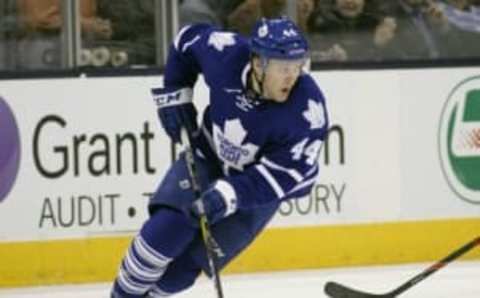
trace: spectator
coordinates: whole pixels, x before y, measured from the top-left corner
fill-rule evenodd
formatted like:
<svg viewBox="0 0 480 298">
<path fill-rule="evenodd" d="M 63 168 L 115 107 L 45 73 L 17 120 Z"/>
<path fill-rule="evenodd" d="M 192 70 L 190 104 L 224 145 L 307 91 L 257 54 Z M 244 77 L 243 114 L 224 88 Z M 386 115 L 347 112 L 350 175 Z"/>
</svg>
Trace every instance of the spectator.
<svg viewBox="0 0 480 298">
<path fill-rule="evenodd" d="M 297 24 L 303 32 L 308 32 L 308 21 L 310 18 L 314 10 L 315 6 L 315 1 L 313 0 L 298 0 L 296 1 L 297 5 Z"/>
<path fill-rule="evenodd" d="M 227 29 L 234 30 L 242 34 L 247 35 L 251 32 L 253 25 L 260 17 L 271 18 L 279 17 L 286 14 L 286 0 L 246 0 L 234 9 L 234 11 L 227 17 Z M 297 24 L 303 31 L 307 32 L 307 22 L 310 15 L 313 11 L 314 5 L 314 0 L 296 0 L 297 8 Z"/>
<path fill-rule="evenodd" d="M 265 2 L 267 1 L 255 0 L 247 0 L 239 4 L 228 16 L 226 25 L 227 29 L 235 31 L 246 36 L 251 33 L 252 28 L 255 23 L 262 15 L 262 7 L 261 2 Z"/>
<path fill-rule="evenodd" d="M 390 14 L 395 16 L 395 20 L 398 28 L 394 38 L 393 47 L 397 48 L 396 58 L 401 59 L 415 60 L 418 59 L 435 59 L 448 56 L 447 54 L 444 22 L 439 14 L 434 2 L 427 0 L 397 0 L 385 4 L 386 9 Z"/>
<path fill-rule="evenodd" d="M 181 26 L 192 23 L 209 23 L 225 29 L 235 31 L 241 34 L 246 35 L 250 34 L 254 23 L 261 17 L 271 18 L 278 17 L 286 13 L 285 9 L 286 1 L 284 0 L 192 0 L 184 0 L 180 7 L 180 22 Z M 296 2 L 300 5 L 305 3 L 308 4 L 314 0 L 302 0 Z M 302 11 L 306 10 L 303 7 Z"/>
<path fill-rule="evenodd" d="M 286 0 L 258 0 L 260 4 L 260 8 L 262 16 L 268 18 L 272 18 L 280 16 L 285 14 Z"/>
<path fill-rule="evenodd" d="M 312 53 L 312 60 L 323 61 L 329 60 L 340 61 L 369 61 L 381 58 L 386 56 L 385 48 L 391 41 L 397 26 L 392 18 L 388 18 L 378 5 L 378 2 L 373 0 L 321 0 L 317 2 L 315 10 L 309 19 L 308 24 L 308 28 L 311 33 Z"/>
<path fill-rule="evenodd" d="M 446 20 L 455 27 L 456 27 L 464 31 L 473 32 L 480 32 L 480 0 L 472 1 L 465 1 L 451 0 L 445 3 L 438 3 L 438 7 Z"/>
<path fill-rule="evenodd" d="M 36 0 L 17 0 L 18 11 L 22 19 L 27 30 L 36 31 L 53 31 L 58 32 L 61 28 L 62 23 L 61 12 L 61 5 L 59 0 L 44 0 L 40 1 Z M 111 29 L 108 21 L 97 17 L 97 5 L 96 0 L 80 0 L 81 28 L 87 34 L 93 34 L 97 37 L 104 38 L 109 38 L 111 35 Z"/>
<path fill-rule="evenodd" d="M 195 23 L 207 23 L 215 25 L 222 28 L 228 28 L 228 16 L 238 7 L 244 2 L 248 4 L 242 9 L 249 9 L 253 6 L 257 5 L 257 0 L 184 0 L 180 5 L 179 11 L 180 25 L 182 27 L 188 24 Z"/>
<path fill-rule="evenodd" d="M 111 24 L 112 32 L 111 38 L 107 42 L 97 41 L 90 45 L 95 48 L 99 48 L 110 53 L 111 58 L 110 63 L 115 66 L 130 64 L 131 65 L 155 65 L 155 33 L 154 4 L 154 0 L 117 0 L 113 1 L 103 0 L 98 0 L 98 12 L 101 17 L 108 20 Z M 118 61 L 115 59 L 118 55 Z"/>
<path fill-rule="evenodd" d="M 19 51 L 19 68 L 26 68 L 30 69 L 41 68 L 57 68 L 61 66 L 61 61 L 60 38 L 62 23 L 61 5 L 59 0 L 17 0 L 17 10 L 21 28 L 18 53 Z M 82 32 L 87 36 L 91 35 L 102 38 L 108 38 L 111 34 L 110 22 L 97 18 L 96 0 L 82 0 L 80 3 Z"/>
<path fill-rule="evenodd" d="M 447 54 L 448 58 L 465 58 L 480 57 L 480 1 L 467 1 L 451 0 L 444 3 L 438 3 L 438 8 L 440 16 L 440 19 L 449 26 L 444 26 L 444 38 L 449 40 L 445 42 L 447 50 Z M 464 46 L 468 44 L 468 48 Z"/>
</svg>

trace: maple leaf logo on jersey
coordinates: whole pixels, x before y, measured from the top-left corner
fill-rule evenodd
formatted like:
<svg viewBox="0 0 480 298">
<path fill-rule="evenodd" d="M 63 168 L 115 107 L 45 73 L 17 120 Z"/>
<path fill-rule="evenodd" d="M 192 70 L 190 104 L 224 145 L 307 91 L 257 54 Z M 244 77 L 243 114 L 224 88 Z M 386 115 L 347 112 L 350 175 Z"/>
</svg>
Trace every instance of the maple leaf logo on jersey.
<svg viewBox="0 0 480 298">
<path fill-rule="evenodd" d="M 247 134 L 239 119 L 234 119 L 232 120 L 226 120 L 224 126 L 223 132 L 217 125 L 213 124 L 213 135 L 216 148 L 218 154 L 227 167 L 232 167 L 238 170 L 243 170 L 244 166 L 250 163 L 254 160 L 255 155 L 259 147 L 251 143 L 243 144 Z"/>
<path fill-rule="evenodd" d="M 213 47 L 219 51 L 223 51 L 225 47 L 234 45 L 236 42 L 235 43 L 234 33 L 226 32 L 214 32 L 209 36 L 208 45 L 212 45 Z"/>
<path fill-rule="evenodd" d="M 325 113 L 324 108 L 322 103 L 309 99 L 308 104 L 308 108 L 303 114 L 303 115 L 310 123 L 310 129 L 317 129 L 322 128 L 325 124 Z"/>
</svg>

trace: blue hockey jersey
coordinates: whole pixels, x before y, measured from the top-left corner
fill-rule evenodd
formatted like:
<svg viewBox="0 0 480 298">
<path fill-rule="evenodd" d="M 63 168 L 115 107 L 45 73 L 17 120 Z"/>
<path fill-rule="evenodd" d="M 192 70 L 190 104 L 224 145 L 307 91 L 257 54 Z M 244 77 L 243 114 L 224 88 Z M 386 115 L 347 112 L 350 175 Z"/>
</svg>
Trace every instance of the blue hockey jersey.
<svg viewBox="0 0 480 298">
<path fill-rule="evenodd" d="M 204 112 L 200 135 L 198 141 L 200 151 L 213 162 L 218 162 L 223 169 L 225 176 L 224 180 L 233 189 L 238 200 L 238 208 L 251 208 L 279 200 L 305 196 L 314 184 L 319 170 L 318 157 L 329 126 L 328 115 L 323 94 L 311 76 L 304 72 L 299 78 L 285 103 L 277 103 L 267 100 L 254 100 L 247 89 L 247 79 L 250 69 L 250 53 L 248 40 L 234 33 L 222 31 L 208 25 L 202 24 L 183 28 L 178 34 L 170 51 L 166 67 L 164 82 L 165 87 L 193 87 L 201 72 L 210 90 L 209 104 Z"/>
</svg>

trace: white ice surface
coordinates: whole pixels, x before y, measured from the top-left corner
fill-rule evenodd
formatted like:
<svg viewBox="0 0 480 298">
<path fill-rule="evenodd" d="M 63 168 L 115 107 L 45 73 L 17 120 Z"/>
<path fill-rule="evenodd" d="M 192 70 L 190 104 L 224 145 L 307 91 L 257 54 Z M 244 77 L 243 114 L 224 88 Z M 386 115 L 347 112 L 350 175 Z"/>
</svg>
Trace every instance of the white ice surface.
<svg viewBox="0 0 480 298">
<path fill-rule="evenodd" d="M 424 270 L 430 264 L 415 264 L 411 265 L 376 267 L 365 267 L 340 269 L 295 271 L 272 273 L 232 275 L 226 275 L 222 276 L 225 298 L 320 298 L 327 297 L 323 292 L 323 285 L 330 280 L 337 281 L 362 290 L 377 293 L 382 293 L 395 288 L 407 280 Z M 455 262 L 444 268 L 413 287 L 399 297 L 404 298 L 480 298 L 480 261 L 471 261 L 467 262 Z M 108 298 L 110 284 L 92 284 L 90 285 L 28 288 L 0 290 L 0 297 L 11 298 Z M 174 297 L 176 298 L 216 298 L 212 282 L 202 276 L 191 289 Z"/>
</svg>

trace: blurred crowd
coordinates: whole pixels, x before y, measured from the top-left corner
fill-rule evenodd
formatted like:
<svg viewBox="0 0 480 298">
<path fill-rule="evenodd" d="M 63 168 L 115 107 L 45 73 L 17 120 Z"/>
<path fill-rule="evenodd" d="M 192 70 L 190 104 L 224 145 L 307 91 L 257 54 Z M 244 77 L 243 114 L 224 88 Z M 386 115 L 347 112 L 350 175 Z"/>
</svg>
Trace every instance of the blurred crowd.
<svg viewBox="0 0 480 298">
<path fill-rule="evenodd" d="M 298 25 L 306 32 L 310 40 L 312 61 L 381 61 L 471 58 L 480 57 L 480 0 L 299 0 L 295 1 L 281 0 L 178 0 L 180 26 L 197 22 L 206 22 L 247 36 L 257 19 L 295 13 Z M 82 49 L 79 64 L 83 66 L 110 66 L 155 65 L 155 37 L 156 25 L 154 0 L 80 0 Z M 61 68 L 62 18 L 61 0 L 1 0 L 0 5 L 0 70 Z"/>
<path fill-rule="evenodd" d="M 79 0 L 81 37 L 82 49 L 79 56 L 79 66 L 114 66 L 139 65 L 155 65 L 155 29 L 153 0 L 117 0 L 113 1 L 103 0 Z M 61 67 L 62 49 L 62 35 L 63 25 L 62 0 L 1 0 L 0 5 L 0 69 L 18 70 L 27 69 L 53 69 Z"/>
<path fill-rule="evenodd" d="M 308 16 L 307 27 L 314 44 L 319 46 L 314 49 L 314 60 L 352 61 L 415 60 L 469 58 L 478 57 L 480 52 L 480 0 L 448 0 L 444 1 L 420 0 L 318 0 L 314 9 Z"/>
</svg>

